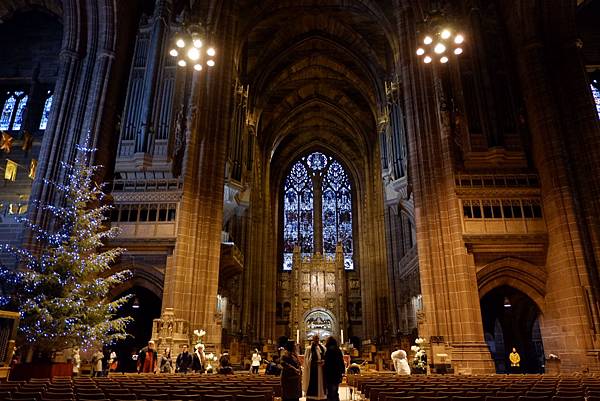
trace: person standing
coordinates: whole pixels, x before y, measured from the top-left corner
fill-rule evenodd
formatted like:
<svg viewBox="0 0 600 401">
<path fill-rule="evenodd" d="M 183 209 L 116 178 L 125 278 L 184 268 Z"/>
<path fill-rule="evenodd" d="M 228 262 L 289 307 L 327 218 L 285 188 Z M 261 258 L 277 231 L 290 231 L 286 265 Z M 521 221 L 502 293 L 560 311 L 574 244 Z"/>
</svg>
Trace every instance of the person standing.
<svg viewBox="0 0 600 401">
<path fill-rule="evenodd" d="M 109 354 L 108 367 L 108 371 L 111 372 L 115 372 L 118 367 L 118 361 L 116 352 L 111 350 Z"/>
<path fill-rule="evenodd" d="M 252 353 L 251 362 L 251 373 L 256 374 L 260 373 L 259 372 L 259 368 L 261 363 L 262 358 L 258 350 L 258 349 L 255 348 L 253 355 Z"/>
<path fill-rule="evenodd" d="M 298 401 L 302 395 L 302 372 L 300 362 L 296 351 L 296 347 L 294 341 L 287 341 L 284 347 L 284 352 L 281 358 L 281 364 L 282 370 L 281 377 L 282 397 L 282 401 Z"/>
<path fill-rule="evenodd" d="M 394 368 L 397 375 L 410 375 L 411 373 L 410 367 L 407 360 L 407 353 L 403 350 L 400 349 L 395 351 L 390 355 L 394 364 Z"/>
<path fill-rule="evenodd" d="M 188 351 L 188 345 L 183 345 L 182 351 L 178 356 L 176 360 L 176 372 L 181 373 L 187 373 L 192 367 L 193 361 L 193 357 Z"/>
<path fill-rule="evenodd" d="M 140 350 L 137 361 L 137 367 L 138 373 L 152 373 L 156 371 L 157 365 L 157 352 L 155 348 L 155 344 L 152 340 L 148 342 L 148 345 Z"/>
<path fill-rule="evenodd" d="M 72 357 L 73 369 L 72 367 L 73 376 L 78 376 L 79 374 L 80 369 L 81 365 L 81 360 L 80 351 L 78 347 L 74 347 L 76 348 L 73 348 L 73 353 Z"/>
<path fill-rule="evenodd" d="M 160 373 L 173 373 L 173 369 L 170 346 L 169 348 L 168 346 L 163 354 L 162 354 L 160 362 L 160 367 L 159 369 Z"/>
<path fill-rule="evenodd" d="M 326 342 L 325 347 L 326 349 L 323 368 L 325 375 L 327 401 L 340 401 L 339 394 L 339 386 L 342 381 L 342 378 L 345 372 L 345 366 L 343 358 L 343 354 L 338 345 L 337 341 L 333 336 L 329 336 Z"/>
<path fill-rule="evenodd" d="M 318 334 L 314 334 L 312 339 L 312 343 L 306 348 L 304 356 L 303 387 L 307 400 L 309 399 L 322 400 L 326 398 L 323 368 L 325 352 L 325 348 L 319 342 L 320 339 Z"/>
<path fill-rule="evenodd" d="M 103 352 L 99 348 L 92 356 L 92 376 L 95 377 L 101 377 L 103 372 L 102 367 L 102 361 L 104 356 Z"/>
<path fill-rule="evenodd" d="M 509 359 L 511 364 L 511 370 L 510 368 L 511 373 L 520 373 L 520 363 L 521 359 L 519 354 L 517 353 L 516 348 L 512 347 L 512 351 L 509 355 Z"/>
<path fill-rule="evenodd" d="M 197 344 L 195 348 L 196 348 L 194 353 L 193 355 L 192 370 L 197 373 L 202 373 L 204 372 L 206 360 L 204 352 L 204 345 L 202 344 Z"/>
</svg>

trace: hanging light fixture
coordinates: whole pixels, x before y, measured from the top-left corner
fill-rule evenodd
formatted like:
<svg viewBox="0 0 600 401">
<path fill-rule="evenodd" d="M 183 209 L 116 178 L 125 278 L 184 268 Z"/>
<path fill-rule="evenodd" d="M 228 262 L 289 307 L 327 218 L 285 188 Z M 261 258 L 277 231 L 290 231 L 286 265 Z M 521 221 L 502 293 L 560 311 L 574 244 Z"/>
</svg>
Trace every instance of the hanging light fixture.
<svg viewBox="0 0 600 401">
<path fill-rule="evenodd" d="M 424 24 L 425 28 L 423 34 L 419 36 L 418 42 L 418 46 L 416 50 L 416 55 L 426 64 L 437 62 L 444 64 L 449 62 L 452 55 L 457 56 L 463 53 L 463 46 L 465 39 L 465 35 L 450 24 L 440 11 L 433 11 L 428 16 Z"/>
<path fill-rule="evenodd" d="M 508 297 L 504 297 L 504 299 L 503 304 L 504 308 L 511 308 L 512 306 L 510 301 Z"/>
<path fill-rule="evenodd" d="M 188 27 L 184 28 L 182 32 L 178 33 L 173 40 L 173 46 L 169 51 L 169 55 L 176 59 L 176 64 L 180 67 L 184 68 L 190 65 L 196 71 L 202 71 L 204 65 L 211 67 L 215 66 L 216 49 L 212 46 L 205 46 L 205 41 L 200 34 L 201 30 L 201 25 L 191 25 Z"/>
<path fill-rule="evenodd" d="M 139 301 L 137 297 L 135 297 L 133 301 L 132 308 L 134 309 L 138 309 L 140 308 L 140 304 Z"/>
</svg>

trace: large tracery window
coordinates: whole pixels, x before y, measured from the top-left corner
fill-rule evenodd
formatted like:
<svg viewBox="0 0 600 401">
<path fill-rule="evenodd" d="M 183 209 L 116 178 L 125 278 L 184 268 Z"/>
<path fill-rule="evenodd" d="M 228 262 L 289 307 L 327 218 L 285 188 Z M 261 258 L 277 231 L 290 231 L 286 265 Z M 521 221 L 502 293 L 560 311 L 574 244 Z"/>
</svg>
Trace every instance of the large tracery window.
<svg viewBox="0 0 600 401">
<path fill-rule="evenodd" d="M 291 270 L 294 245 L 299 245 L 301 253 L 306 256 L 319 252 L 331 257 L 335 256 L 336 244 L 341 243 L 344 254 L 344 265 L 346 269 L 353 269 L 352 201 L 351 183 L 346 172 L 340 163 L 331 157 L 319 152 L 314 152 L 298 160 L 291 168 L 284 185 L 283 208 L 283 270 Z"/>
</svg>

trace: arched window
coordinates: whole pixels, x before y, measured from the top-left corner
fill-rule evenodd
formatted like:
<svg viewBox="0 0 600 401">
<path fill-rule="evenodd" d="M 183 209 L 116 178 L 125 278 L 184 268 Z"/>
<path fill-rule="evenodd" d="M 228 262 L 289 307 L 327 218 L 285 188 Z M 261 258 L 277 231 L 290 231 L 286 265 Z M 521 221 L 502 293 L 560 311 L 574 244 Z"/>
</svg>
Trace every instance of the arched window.
<svg viewBox="0 0 600 401">
<path fill-rule="evenodd" d="M 11 124 L 12 116 L 15 108 L 16 100 L 16 96 L 12 95 L 5 101 L 0 120 L 0 130 L 8 130 Z"/>
<path fill-rule="evenodd" d="M 48 121 L 50 112 L 52 107 L 53 95 L 51 95 L 49 90 L 48 94 L 49 93 L 50 94 L 45 101 L 41 119 L 39 127 L 40 130 L 45 130 L 47 126 Z"/>
<path fill-rule="evenodd" d="M 344 254 L 344 265 L 346 269 L 353 269 L 352 197 L 352 190 L 349 178 L 341 164 L 331 157 L 319 152 L 314 152 L 302 158 L 293 164 L 285 181 L 283 200 L 283 270 L 291 270 L 294 245 L 299 245 L 301 253 L 307 257 L 318 250 L 327 256 L 334 257 L 337 243 L 341 243 Z"/>
<path fill-rule="evenodd" d="M 16 112 L 16 113 L 12 129 L 15 130 L 20 130 L 21 128 L 22 123 L 23 119 L 23 114 L 28 100 L 28 96 L 24 96 L 19 102 Z"/>
<path fill-rule="evenodd" d="M 4 104 L 0 118 L 0 130 L 20 130 L 22 124 L 23 114 L 29 97 L 25 95 L 23 91 L 16 91 L 14 92 L 8 92 L 7 95 L 9 95 Z"/>
<path fill-rule="evenodd" d="M 294 245 L 299 244 L 302 254 L 311 254 L 313 251 L 313 185 L 312 181 L 309 177 L 305 164 L 298 162 L 292 168 L 285 182 L 284 192 L 284 253 L 283 270 L 291 270 L 292 264 L 292 256 Z"/>
<path fill-rule="evenodd" d="M 600 84 L 597 83 L 597 80 L 594 80 L 594 82 L 597 86 L 593 84 L 590 85 L 592 92 L 597 112 L 600 120 Z"/>
</svg>

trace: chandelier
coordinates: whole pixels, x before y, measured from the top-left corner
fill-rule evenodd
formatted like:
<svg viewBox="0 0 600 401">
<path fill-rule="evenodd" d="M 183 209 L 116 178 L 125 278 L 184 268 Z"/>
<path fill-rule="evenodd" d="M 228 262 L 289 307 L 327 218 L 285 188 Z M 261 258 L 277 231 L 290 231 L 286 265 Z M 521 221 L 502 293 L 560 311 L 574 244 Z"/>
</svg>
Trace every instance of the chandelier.
<svg viewBox="0 0 600 401">
<path fill-rule="evenodd" d="M 463 53 L 463 44 L 465 40 L 464 34 L 452 27 L 440 14 L 432 16 L 426 23 L 425 34 L 419 38 L 419 46 L 416 51 L 417 56 L 420 57 L 425 64 L 429 64 L 435 61 L 444 64 L 448 62 L 452 56 L 458 56 Z"/>
<path fill-rule="evenodd" d="M 185 67 L 189 65 L 193 66 L 194 70 L 201 71 L 204 65 L 208 67 L 213 67 L 215 63 L 216 50 L 213 46 L 207 45 L 201 36 L 199 26 L 193 25 L 175 36 L 173 45 L 169 52 L 170 56 L 176 58 L 178 67 Z"/>
</svg>

